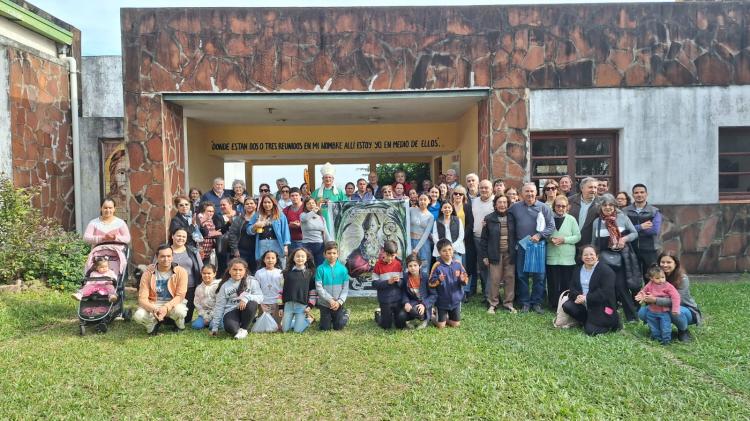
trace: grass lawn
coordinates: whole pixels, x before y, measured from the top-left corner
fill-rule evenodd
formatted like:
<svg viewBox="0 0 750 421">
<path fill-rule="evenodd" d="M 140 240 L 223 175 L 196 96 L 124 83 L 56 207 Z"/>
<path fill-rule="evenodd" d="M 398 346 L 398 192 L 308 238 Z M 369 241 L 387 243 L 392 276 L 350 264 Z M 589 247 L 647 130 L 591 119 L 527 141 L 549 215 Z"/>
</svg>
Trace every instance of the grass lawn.
<svg viewBox="0 0 750 421">
<path fill-rule="evenodd" d="M 646 326 L 632 323 L 619 333 L 591 338 L 576 330 L 555 330 L 551 325 L 553 314 L 487 315 L 479 302 L 465 308 L 463 326 L 457 329 L 383 332 L 371 321 L 375 300 L 353 299 L 347 304 L 353 312 L 350 324 L 343 332 L 251 335 L 244 341 L 208 337 L 205 332 L 166 333 L 148 338 L 139 325 L 115 322 L 106 335 L 78 336 L 74 302 L 65 294 L 42 291 L 0 295 L 0 419 L 80 418 L 281 419 L 296 418 L 435 418 L 462 417 L 504 419 L 572 418 L 577 419 L 750 419 L 750 281 L 727 283 L 693 283 L 692 290 L 706 316 L 706 324 L 693 330 L 695 342 L 664 347 L 650 341 Z"/>
</svg>

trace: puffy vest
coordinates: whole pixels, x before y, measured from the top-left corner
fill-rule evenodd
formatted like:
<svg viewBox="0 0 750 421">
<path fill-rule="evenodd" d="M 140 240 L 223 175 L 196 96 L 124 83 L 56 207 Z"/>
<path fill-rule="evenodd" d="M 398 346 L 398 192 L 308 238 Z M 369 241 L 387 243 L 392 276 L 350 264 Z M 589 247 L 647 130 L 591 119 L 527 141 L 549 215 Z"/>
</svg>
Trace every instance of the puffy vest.
<svg viewBox="0 0 750 421">
<path fill-rule="evenodd" d="M 659 211 L 657 208 L 647 203 L 640 213 L 636 212 L 635 205 L 629 205 L 623 210 L 634 225 L 639 225 L 644 222 L 652 221 Z M 653 251 L 657 249 L 656 244 L 657 243 L 659 234 L 647 234 L 643 232 L 639 232 L 638 238 L 636 241 L 635 248 L 639 250 L 649 251 Z"/>
<path fill-rule="evenodd" d="M 459 228 L 460 220 L 453 214 L 450 219 L 450 227 L 451 241 L 454 243 L 459 235 Z M 441 217 L 439 222 L 436 222 L 438 235 L 438 239 L 442 239 L 446 238 L 445 231 L 445 226 Z"/>
</svg>

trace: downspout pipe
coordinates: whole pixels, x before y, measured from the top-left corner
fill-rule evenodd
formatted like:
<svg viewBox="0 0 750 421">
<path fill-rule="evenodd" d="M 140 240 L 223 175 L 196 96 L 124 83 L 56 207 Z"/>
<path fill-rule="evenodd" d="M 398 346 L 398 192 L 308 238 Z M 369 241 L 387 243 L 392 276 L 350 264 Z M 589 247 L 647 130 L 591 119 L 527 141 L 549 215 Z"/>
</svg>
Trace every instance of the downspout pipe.
<svg viewBox="0 0 750 421">
<path fill-rule="evenodd" d="M 67 62 L 69 67 L 71 114 L 73 167 L 75 228 L 79 235 L 83 233 L 81 205 L 81 174 L 80 151 L 79 128 L 78 85 L 78 74 L 76 58 L 67 55 L 67 48 L 62 48 L 58 58 Z"/>
</svg>

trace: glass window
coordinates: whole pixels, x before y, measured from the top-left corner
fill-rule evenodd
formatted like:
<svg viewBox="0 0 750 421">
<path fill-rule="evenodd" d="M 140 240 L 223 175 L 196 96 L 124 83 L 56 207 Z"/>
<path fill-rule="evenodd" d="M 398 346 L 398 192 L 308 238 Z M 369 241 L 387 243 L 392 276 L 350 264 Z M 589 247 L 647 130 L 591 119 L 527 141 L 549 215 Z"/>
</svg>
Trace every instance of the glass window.
<svg viewBox="0 0 750 421">
<path fill-rule="evenodd" d="M 719 186 L 720 198 L 725 199 L 750 199 L 750 127 L 737 127 L 733 128 L 721 128 L 719 131 Z"/>
<path fill-rule="evenodd" d="M 616 150 L 617 132 L 567 132 L 563 133 L 531 133 L 531 179 L 540 185 L 552 177 L 557 180 L 564 175 L 571 175 L 576 179 L 576 187 L 582 178 L 590 176 L 609 181 L 609 191 L 617 191 L 617 186 L 613 185 L 617 179 L 616 168 Z"/>
</svg>

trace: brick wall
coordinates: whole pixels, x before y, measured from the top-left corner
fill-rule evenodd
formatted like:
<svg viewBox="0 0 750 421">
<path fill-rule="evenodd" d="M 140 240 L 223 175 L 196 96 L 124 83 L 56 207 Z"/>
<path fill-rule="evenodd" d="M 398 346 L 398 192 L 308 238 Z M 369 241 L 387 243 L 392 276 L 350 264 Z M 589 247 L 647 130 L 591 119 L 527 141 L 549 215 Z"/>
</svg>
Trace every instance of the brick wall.
<svg viewBox="0 0 750 421">
<path fill-rule="evenodd" d="M 41 194 L 36 199 L 35 206 L 41 208 L 44 215 L 59 220 L 66 229 L 73 229 L 75 225 L 73 189 L 73 174 L 70 99 L 70 93 L 67 67 L 14 48 L 8 48 L 9 70 L 9 103 L 10 107 L 13 180 L 16 187 L 41 187 Z"/>
</svg>

